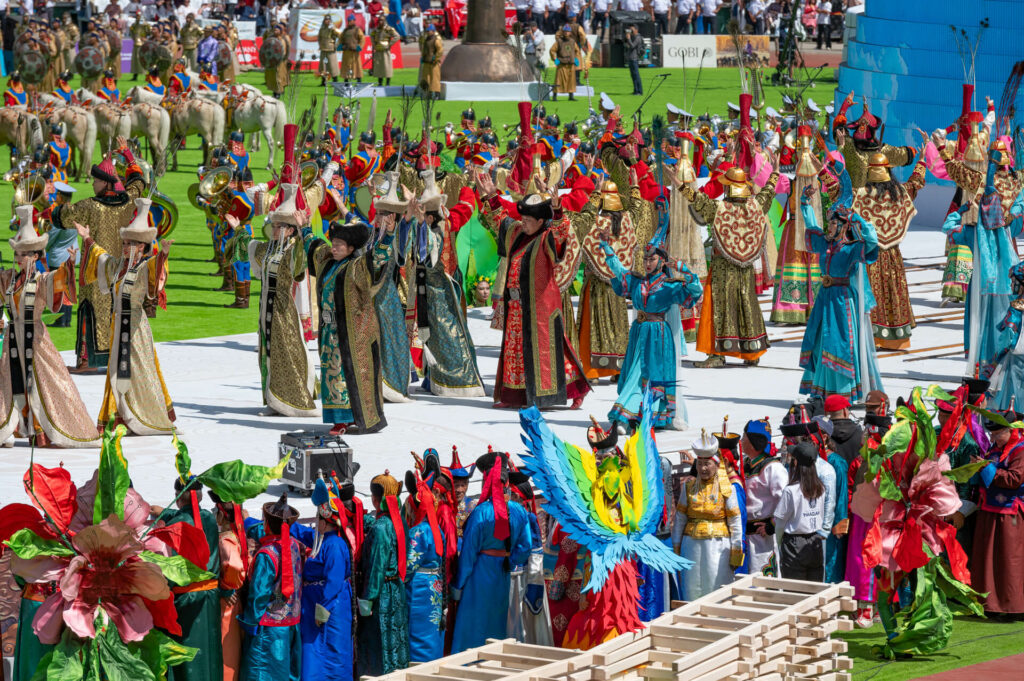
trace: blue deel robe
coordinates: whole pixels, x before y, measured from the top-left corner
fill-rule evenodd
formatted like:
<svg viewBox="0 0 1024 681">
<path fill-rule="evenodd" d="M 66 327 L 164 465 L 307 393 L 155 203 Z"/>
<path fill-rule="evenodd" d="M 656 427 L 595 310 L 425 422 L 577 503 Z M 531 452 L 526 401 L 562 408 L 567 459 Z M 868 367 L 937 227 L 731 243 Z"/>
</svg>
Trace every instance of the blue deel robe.
<svg viewBox="0 0 1024 681">
<path fill-rule="evenodd" d="M 258 624 L 270 605 L 280 580 L 279 571 L 268 556 L 260 554 L 255 557 L 250 569 L 249 592 L 240 620 L 246 633 L 243 648 L 241 681 L 301 681 L 301 663 L 302 653 L 299 626 L 262 626 Z M 263 535 L 263 524 L 256 521 L 246 524 L 248 535 L 259 540 Z M 302 582 L 301 565 L 294 575 L 297 582 Z"/>
<path fill-rule="evenodd" d="M 332 532 L 324 536 L 318 555 L 307 557 L 304 567 L 300 630 L 302 645 L 302 681 L 350 681 L 353 677 L 353 658 L 354 654 L 352 634 L 353 598 L 351 582 L 352 574 L 351 555 L 347 542 L 338 533 Z M 310 547 L 314 546 L 316 529 L 305 525 L 296 525 L 291 528 L 291 535 Z M 325 625 L 318 625 L 315 618 L 317 603 L 331 613 Z"/>
<path fill-rule="evenodd" d="M 444 656 L 444 578 L 442 567 L 444 550 L 442 534 L 441 555 L 438 555 L 429 523 L 427 519 L 410 529 L 407 535 L 407 571 L 405 584 L 409 626 L 409 658 L 411 663 L 432 661 Z"/>
<path fill-rule="evenodd" d="M 996 368 L 991 377 L 992 383 L 992 390 L 995 394 L 994 407 L 1001 411 L 1009 410 L 1012 399 L 1015 407 L 1019 404 L 1024 405 L 1024 346 L 1021 342 L 1021 331 L 1024 320 L 1021 310 L 1011 306 L 999 326 L 999 330 L 1004 332 L 1003 340 L 1004 344 L 996 358 Z"/>
<path fill-rule="evenodd" d="M 973 252 L 973 268 L 968 286 L 964 322 L 964 348 L 974 365 L 966 369 L 971 376 L 975 370 L 984 377 L 991 371 L 1001 348 L 1007 344 L 1009 332 L 1000 326 L 1013 295 L 1009 269 L 1017 263 L 1018 259 L 1007 229 L 1002 225 L 991 228 L 963 224 L 962 213 L 969 207 L 965 204 L 960 210 L 949 213 L 941 230 L 952 238 L 953 244 L 968 246 Z M 1024 209 L 1024 195 L 1020 195 L 1011 208 L 1011 215 L 1019 215 Z M 977 346 L 972 348 L 972 340 L 977 338 Z M 979 213 L 979 221 L 986 221 Z"/>
<path fill-rule="evenodd" d="M 630 327 L 626 356 L 617 383 L 618 397 L 609 414 L 609 420 L 625 423 L 641 419 L 640 408 L 644 388 L 648 386 L 652 393 L 654 413 L 651 420 L 654 428 L 663 428 L 671 425 L 677 406 L 676 392 L 678 351 L 669 321 L 636 321 Z M 693 307 L 702 294 L 701 282 L 680 262 L 674 266 L 682 273 L 679 280 L 670 279 L 664 272 L 640 277 L 625 269 L 607 243 L 602 245 L 609 257 L 606 262 L 614 276 L 610 283 L 615 294 L 631 299 L 634 309 L 648 313 L 666 315 L 676 306 L 684 309 Z"/>
<path fill-rule="evenodd" d="M 829 242 L 825 237 L 813 207 L 806 204 L 802 206 L 806 229 L 806 238 L 811 251 L 818 254 L 821 274 L 836 279 L 849 279 L 848 283 L 820 287 L 809 317 L 801 345 L 800 366 L 804 370 L 799 393 L 824 397 L 829 394 L 849 395 L 852 402 L 863 399 L 868 391 L 881 388 L 870 324 L 865 326 L 865 317 L 876 304 L 865 274 L 865 265 L 876 261 L 879 253 L 876 231 L 872 225 L 855 213 L 852 217 L 861 231 L 861 240 L 851 243 L 838 239 Z"/>
<path fill-rule="evenodd" d="M 477 504 L 467 520 L 464 528 L 456 582 L 453 586 L 457 597 L 461 592 L 457 613 L 451 652 L 455 653 L 483 645 L 488 638 L 505 639 L 511 577 L 504 567 L 505 559 L 499 556 L 484 555 L 483 551 L 509 551 L 509 565 L 524 564 L 530 554 L 532 543 L 527 511 L 517 504 L 509 502 L 508 509 L 510 533 L 508 550 L 505 541 L 500 541 L 493 536 L 495 516 L 492 500 L 488 500 Z"/>
<path fill-rule="evenodd" d="M 827 460 L 828 464 L 834 469 L 836 475 L 835 496 L 833 527 L 841 521 L 849 517 L 848 507 L 849 503 L 848 488 L 848 464 L 842 456 L 835 452 L 829 452 Z M 832 583 L 844 582 L 845 576 L 847 536 L 837 536 L 830 532 L 826 540 L 825 549 L 825 582 Z"/>
</svg>

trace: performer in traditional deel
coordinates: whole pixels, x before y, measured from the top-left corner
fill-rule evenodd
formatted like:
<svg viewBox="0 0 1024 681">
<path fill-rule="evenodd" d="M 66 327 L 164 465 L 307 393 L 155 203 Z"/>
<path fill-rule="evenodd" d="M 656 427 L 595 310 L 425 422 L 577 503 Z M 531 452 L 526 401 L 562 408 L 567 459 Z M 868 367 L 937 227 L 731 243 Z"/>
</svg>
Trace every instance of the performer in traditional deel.
<svg viewBox="0 0 1024 681">
<path fill-rule="evenodd" d="M 65 103 L 70 104 L 73 102 L 74 92 L 69 83 L 72 77 L 71 71 L 65 70 L 58 75 L 52 94 L 63 99 Z"/>
<path fill-rule="evenodd" d="M 500 249 L 508 258 L 503 307 L 504 330 L 494 394 L 495 408 L 509 408 L 535 405 L 539 407 L 553 406 L 571 400 L 571 408 L 578 410 L 590 388 L 578 359 L 566 336 L 561 313 L 562 294 L 557 283 L 557 269 L 567 254 L 566 243 L 572 236 L 568 219 L 563 215 L 559 194 L 548 197 L 544 183 L 538 179 L 538 187 L 542 193 L 529 194 L 515 205 L 521 218 L 518 222 L 511 218 L 498 195 L 493 182 L 487 174 L 477 174 L 477 185 L 481 200 L 481 212 L 498 227 Z M 520 107 L 521 127 L 529 139 L 520 149 L 532 146 L 532 132 L 528 128 L 529 107 L 528 102 Z"/>
<path fill-rule="evenodd" d="M 756 366 L 769 346 L 763 315 L 756 298 L 754 264 L 760 257 L 771 230 L 767 215 L 773 200 L 778 176 L 778 159 L 773 156 L 773 171 L 762 189 L 753 197 L 746 173 L 738 167 L 731 168 L 719 179 L 726 187 L 726 197 L 720 203 L 687 186 L 681 190 L 691 203 L 694 211 L 703 223 L 710 225 L 714 247 L 702 304 L 698 329 L 697 350 L 708 354 L 708 359 L 694 364 L 700 368 L 725 366 L 725 356 L 741 358 L 746 366 Z"/>
<path fill-rule="evenodd" d="M 397 30 L 385 21 L 383 14 L 378 14 L 371 18 L 371 29 L 370 36 L 372 48 L 372 69 L 371 76 L 378 79 L 378 86 L 390 85 L 393 74 L 392 59 L 392 49 L 394 45 L 398 44 L 401 38 Z"/>
<path fill-rule="evenodd" d="M 287 492 L 277 501 L 264 504 L 262 524 L 251 520 L 248 526 L 249 536 L 257 540 L 260 546 L 253 558 L 247 597 L 240 620 L 247 635 L 243 652 L 241 681 L 297 681 L 301 678 L 302 646 L 300 629 L 303 582 L 304 558 L 307 547 L 291 536 L 291 528 L 299 519 L 299 512 L 288 504 Z"/>
<path fill-rule="evenodd" d="M 407 552 L 406 597 L 409 613 L 409 658 L 411 664 L 431 661 L 444 656 L 444 596 L 446 592 L 444 564 L 446 553 L 446 538 L 441 529 L 437 514 L 437 501 L 431 488 L 438 473 L 426 473 L 425 480 L 412 471 L 407 471 L 405 477 L 407 495 L 403 509 L 407 527 Z"/>
<path fill-rule="evenodd" d="M 998 328 L 1004 332 L 1001 349 L 997 352 L 995 367 L 990 377 L 993 396 L 993 406 L 1001 410 L 1010 409 L 1018 403 L 1024 404 L 1024 344 L 1020 343 L 1022 326 L 1024 328 L 1024 263 L 1018 263 L 1009 270 L 1013 290 L 1017 297 L 1012 301 Z"/>
<path fill-rule="evenodd" d="M 353 676 L 354 659 L 353 640 L 353 625 L 352 556 L 348 545 L 342 535 L 342 523 L 339 511 L 341 502 L 321 476 L 317 476 L 311 499 L 316 511 L 316 525 L 295 524 L 290 528 L 292 536 L 309 549 L 303 568 L 302 580 L 303 584 L 300 629 L 302 645 L 302 679 L 330 681 L 349 681 Z"/>
<path fill-rule="evenodd" d="M 700 282 L 681 261 L 670 264 L 668 256 L 659 240 L 647 244 L 644 250 L 644 276 L 636 275 L 622 264 L 615 249 L 605 240 L 611 237 L 610 231 L 604 230 L 600 244 L 606 259 L 606 265 L 611 273 L 610 285 L 616 296 L 629 297 L 638 316 L 630 327 L 626 358 L 618 379 L 616 402 L 609 413 L 609 420 L 627 429 L 641 420 L 640 407 L 647 392 L 653 413 L 649 416 L 653 428 L 685 428 L 686 409 L 681 396 L 677 398 L 676 391 L 680 370 L 676 341 L 666 317 L 674 305 L 684 309 L 693 307 L 703 292 Z M 679 275 L 673 277 L 670 267 Z"/>
<path fill-rule="evenodd" d="M 223 218 L 227 227 L 222 237 L 222 245 L 225 256 L 225 283 L 231 283 L 235 297 L 233 302 L 224 306 L 236 309 L 249 309 L 251 278 L 251 268 L 248 250 L 248 244 L 253 234 L 251 221 L 257 216 L 260 206 L 256 205 L 256 191 L 252 189 L 252 175 L 247 165 L 247 153 L 244 158 L 246 165 L 234 165 L 234 174 L 233 185 L 226 191 L 227 195 L 221 198 L 228 206 Z M 236 132 L 232 136 L 241 134 Z"/>
<path fill-rule="evenodd" d="M 117 148 L 128 162 L 123 185 L 112 162 L 108 157 L 99 165 L 93 165 L 91 172 L 95 196 L 72 204 L 61 205 L 52 211 L 53 225 L 60 229 L 75 229 L 75 223 L 87 224 L 94 241 L 107 253 L 117 253 L 121 251 L 120 229 L 131 223 L 136 211 L 133 200 L 141 197 L 146 188 L 144 177 L 124 139 L 118 137 Z M 87 372 L 106 365 L 110 349 L 112 304 L 106 288 L 89 284 L 79 288 L 79 300 L 76 341 L 76 365 L 73 373 Z"/>
<path fill-rule="evenodd" d="M 337 43 L 342 33 L 332 25 L 332 18 L 329 14 L 324 16 L 318 32 L 318 46 L 320 51 L 319 62 L 319 68 L 321 80 L 321 85 L 325 85 L 328 77 L 336 83 L 339 75 L 339 68 L 337 56 Z"/>
<path fill-rule="evenodd" d="M 356 648 L 358 675 L 378 676 L 409 666 L 409 614 L 404 583 L 407 576 L 407 545 L 405 525 L 402 518 L 399 497 L 403 485 L 386 471 L 370 481 L 371 498 L 375 514 L 367 518 L 366 535 L 362 558 L 364 583 L 357 600 L 359 617 Z"/>
<path fill-rule="evenodd" d="M 158 253 L 152 253 L 157 230 L 148 223 L 150 200 L 139 198 L 135 200 L 136 214 L 131 223 L 120 230 L 121 243 L 121 257 L 113 256 L 91 238 L 90 228 L 75 221 L 75 226 L 83 240 L 81 281 L 85 284 L 104 283 L 114 301 L 110 328 L 112 341 L 103 401 L 97 423 L 102 428 L 114 417 L 127 426 L 129 432 L 138 435 L 170 434 L 174 432 L 175 413 L 160 368 L 150 327 L 143 307 L 146 297 L 157 298 L 166 280 L 170 241 L 161 241 Z M 111 165 L 107 172 L 112 173 L 112 164 L 108 158 L 104 163 Z M 114 190 L 121 189 L 119 181 Z"/>
<path fill-rule="evenodd" d="M 324 422 L 332 425 L 331 433 L 339 435 L 349 431 L 361 433 L 377 432 L 387 425 L 382 409 L 380 329 L 372 299 L 393 264 L 391 246 L 396 225 L 392 219 L 385 226 L 386 232 L 376 244 L 362 253 L 358 253 L 370 239 L 370 226 L 350 215 L 347 222 L 332 222 L 328 229 L 329 242 L 315 237 L 307 225 L 302 232 L 310 272 L 315 274 L 321 320 L 319 344 L 321 367 L 320 385 Z"/>
<path fill-rule="evenodd" d="M 166 93 L 167 88 L 161 80 L 159 67 L 153 65 L 149 70 L 145 80 L 144 89 L 155 94 L 162 96 Z"/>
<path fill-rule="evenodd" d="M 695 564 L 689 571 L 682 573 L 684 599 L 690 601 L 705 595 L 733 580 L 733 570 L 743 564 L 744 555 L 742 519 L 738 500 L 721 457 L 719 440 L 702 429 L 701 437 L 690 444 L 695 456 L 696 477 L 686 481 L 680 492 L 672 532 L 672 542 L 675 552 Z"/>
<path fill-rule="evenodd" d="M 569 216 L 579 241 L 584 261 L 584 278 L 579 300 L 578 343 L 580 359 L 586 378 L 593 382 L 602 377 L 616 377 L 622 369 L 630 333 L 629 316 L 625 298 L 616 294 L 612 282 L 617 277 L 602 246 L 605 242 L 614 251 L 618 263 L 627 271 L 633 270 L 637 238 L 632 212 L 625 210 L 619 187 L 612 180 L 604 180 L 582 208 Z M 636 203 L 640 200 L 640 190 L 634 185 L 628 191 Z"/>
<path fill-rule="evenodd" d="M 355 22 L 347 24 L 342 32 L 340 38 L 342 53 L 341 76 L 346 83 L 353 81 L 362 83 L 362 50 L 365 44 L 365 33 Z"/>
<path fill-rule="evenodd" d="M 572 29 L 569 24 L 565 24 L 556 33 L 554 42 L 549 51 L 549 56 L 556 69 L 554 88 L 551 95 L 554 102 L 559 94 L 567 94 L 569 101 L 573 101 L 576 87 L 576 73 L 580 66 L 581 54 L 579 46 L 572 34 Z"/>
<path fill-rule="evenodd" d="M 456 653 L 484 644 L 488 638 L 502 638 L 505 634 L 512 565 L 523 564 L 531 553 L 531 539 L 528 515 L 521 505 L 507 502 L 509 467 L 508 454 L 501 452 L 489 452 L 477 459 L 476 466 L 484 475 L 481 497 L 465 525 L 456 580 L 453 585 L 452 598 L 459 602 L 451 653 Z"/>
<path fill-rule="evenodd" d="M 418 84 L 421 95 L 435 99 L 439 99 L 441 82 L 440 76 L 441 64 L 443 57 L 443 42 L 436 30 L 435 25 L 431 23 L 426 28 L 419 41 L 421 54 Z"/>
<path fill-rule="evenodd" d="M 42 318 L 44 310 L 60 311 L 65 302 L 75 302 L 74 252 L 62 265 L 40 274 L 37 266 L 47 245 L 48 234 L 37 235 L 33 222 L 33 206 L 25 204 L 14 209 L 19 221 L 19 232 L 9 241 L 17 268 L 0 270 L 0 299 L 10 315 L 0 365 L 0 443 L 7 445 L 16 437 L 28 437 L 33 445 L 41 447 L 95 447 L 98 442 L 98 432 L 62 359 L 54 347 Z"/>
<path fill-rule="evenodd" d="M 290 52 L 290 38 L 287 34 L 287 29 L 283 22 L 268 29 L 269 36 L 281 42 L 283 46 L 283 57 L 276 65 L 264 69 L 265 84 L 275 98 L 280 98 L 290 82 L 290 76 L 288 56 Z M 266 34 L 263 40 L 267 40 Z"/>
<path fill-rule="evenodd" d="M 819 218 L 812 205 L 811 198 L 816 189 L 807 187 L 801 201 L 808 244 L 818 255 L 822 274 L 822 283 L 809 317 L 801 345 L 800 366 L 804 369 L 799 392 L 824 398 L 828 395 L 842 395 L 859 402 L 872 390 L 882 390 L 873 340 L 866 327 L 870 322 L 869 313 L 875 302 L 863 267 L 877 259 L 878 243 L 874 227 L 853 210 L 853 192 L 849 174 L 841 167 L 835 170 L 839 175 L 839 189 L 833 193 L 836 197 L 829 211 L 827 224 L 824 229 L 819 224 Z"/>
<path fill-rule="evenodd" d="M 203 30 L 195 20 L 195 15 L 189 12 L 179 34 L 179 41 L 183 50 L 182 58 L 186 60 L 186 65 L 193 70 L 198 68 L 197 54 L 199 41 L 203 35 Z"/>
<path fill-rule="evenodd" d="M 14 70 L 8 79 L 7 88 L 4 93 L 4 107 L 10 107 L 27 106 L 28 101 L 28 97 L 21 80 L 20 71 Z"/>
</svg>

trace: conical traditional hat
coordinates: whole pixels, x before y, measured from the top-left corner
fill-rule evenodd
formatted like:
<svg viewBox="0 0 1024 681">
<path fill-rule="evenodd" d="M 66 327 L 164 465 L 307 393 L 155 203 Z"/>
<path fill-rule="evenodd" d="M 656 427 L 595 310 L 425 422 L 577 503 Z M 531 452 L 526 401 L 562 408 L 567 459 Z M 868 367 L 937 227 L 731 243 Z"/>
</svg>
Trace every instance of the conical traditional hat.
<svg viewBox="0 0 1024 681">
<path fill-rule="evenodd" d="M 150 199 L 142 198 L 135 198 L 136 210 L 136 215 L 129 225 L 121 229 L 120 233 L 122 240 L 149 244 L 153 242 L 157 235 L 157 227 L 149 225 L 149 213 L 152 202 Z"/>
<path fill-rule="evenodd" d="M 18 217 L 20 226 L 18 231 L 14 238 L 9 239 L 10 246 L 16 252 L 31 252 L 44 250 L 48 241 L 48 234 L 38 235 L 34 227 L 32 218 L 34 209 L 32 205 L 23 205 L 15 207 L 15 212 Z"/>
</svg>

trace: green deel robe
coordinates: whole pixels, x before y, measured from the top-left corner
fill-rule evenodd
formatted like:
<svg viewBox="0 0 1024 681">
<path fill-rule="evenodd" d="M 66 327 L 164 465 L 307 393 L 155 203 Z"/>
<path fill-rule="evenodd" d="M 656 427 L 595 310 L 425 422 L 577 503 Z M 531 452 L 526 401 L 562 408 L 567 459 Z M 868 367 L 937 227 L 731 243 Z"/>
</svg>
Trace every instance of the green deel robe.
<svg viewBox="0 0 1024 681">
<path fill-rule="evenodd" d="M 55 646 L 41 643 L 32 628 L 32 621 L 42 602 L 22 597 L 20 601 L 17 637 L 14 659 L 14 681 L 30 681 L 35 673 L 41 659 L 52 650 Z"/>
<path fill-rule="evenodd" d="M 381 511 L 367 528 L 362 555 L 364 587 L 361 598 L 372 602 L 372 614 L 368 617 L 360 616 L 357 647 L 358 675 L 378 676 L 409 666 L 409 637 L 405 587 L 399 576 L 398 569 L 397 536 L 392 520 L 386 511 Z"/>
<path fill-rule="evenodd" d="M 193 661 L 167 668 L 167 681 L 223 681 L 222 644 L 220 626 L 220 590 L 216 588 L 174 594 L 174 602 L 183 636 L 173 638 L 183 644 L 200 650 Z M 220 575 L 219 530 L 214 514 L 207 510 L 200 509 L 200 519 L 210 550 L 210 557 L 205 569 L 215 575 Z M 194 525 L 191 507 L 184 510 L 166 509 L 160 518 L 168 526 L 182 521 Z"/>
</svg>

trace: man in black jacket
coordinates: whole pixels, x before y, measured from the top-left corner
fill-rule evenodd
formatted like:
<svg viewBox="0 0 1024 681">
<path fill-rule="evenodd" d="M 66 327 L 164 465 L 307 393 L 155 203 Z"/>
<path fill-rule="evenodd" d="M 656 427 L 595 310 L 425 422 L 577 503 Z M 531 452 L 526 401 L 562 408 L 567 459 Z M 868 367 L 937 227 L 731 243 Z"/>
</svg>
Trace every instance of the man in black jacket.
<svg viewBox="0 0 1024 681">
<path fill-rule="evenodd" d="M 643 57 L 645 50 L 643 39 L 639 36 L 637 26 L 633 25 L 628 27 L 624 43 L 625 57 L 629 69 L 633 84 L 633 95 L 643 95 L 642 84 L 639 73 L 639 60 Z"/>
<path fill-rule="evenodd" d="M 849 464 L 859 456 L 863 435 L 862 427 L 850 418 L 850 404 L 848 399 L 841 395 L 830 395 L 826 397 L 824 405 L 826 414 L 833 425 L 832 439 L 836 445 L 836 451 Z"/>
</svg>

